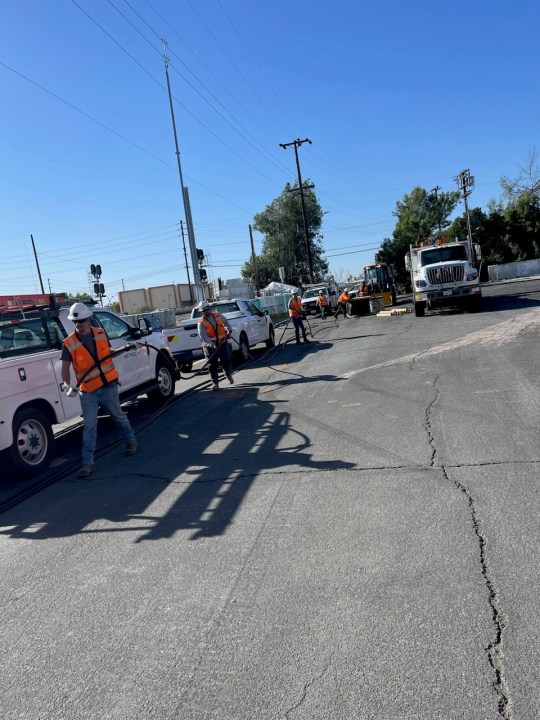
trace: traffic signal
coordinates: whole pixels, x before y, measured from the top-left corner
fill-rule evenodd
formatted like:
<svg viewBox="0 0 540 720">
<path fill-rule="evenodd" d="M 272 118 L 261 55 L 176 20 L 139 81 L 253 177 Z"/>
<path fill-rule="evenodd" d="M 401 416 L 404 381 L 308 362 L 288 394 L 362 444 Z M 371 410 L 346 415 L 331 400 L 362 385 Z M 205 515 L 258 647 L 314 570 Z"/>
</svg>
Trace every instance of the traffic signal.
<svg viewBox="0 0 540 720">
<path fill-rule="evenodd" d="M 95 276 L 96 274 L 96 268 L 95 264 L 91 264 L 90 268 L 90 272 L 92 276 Z"/>
<path fill-rule="evenodd" d="M 207 280 L 207 273 L 205 269 L 200 269 L 200 275 L 201 281 L 206 282 Z"/>
<path fill-rule="evenodd" d="M 198 262 L 200 263 L 204 262 L 204 253 L 202 249 L 196 249 L 197 257 Z"/>
</svg>

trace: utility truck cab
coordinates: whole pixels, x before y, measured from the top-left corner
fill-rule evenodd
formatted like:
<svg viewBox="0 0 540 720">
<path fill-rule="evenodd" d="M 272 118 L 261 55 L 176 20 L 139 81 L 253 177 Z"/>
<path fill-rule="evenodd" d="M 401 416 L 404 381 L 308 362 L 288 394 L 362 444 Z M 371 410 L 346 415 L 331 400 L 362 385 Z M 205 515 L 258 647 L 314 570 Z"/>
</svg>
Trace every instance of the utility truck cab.
<svg viewBox="0 0 540 720">
<path fill-rule="evenodd" d="M 415 314 L 418 317 L 423 317 L 425 312 L 440 307 L 458 306 L 471 312 L 479 311 L 481 307 L 481 290 L 478 271 L 474 266 L 469 243 L 465 241 L 447 242 L 442 238 L 435 240 L 425 240 L 411 247 L 405 258 L 405 266 L 410 272 Z M 475 244 L 476 257 L 480 259 L 480 246 Z"/>
</svg>

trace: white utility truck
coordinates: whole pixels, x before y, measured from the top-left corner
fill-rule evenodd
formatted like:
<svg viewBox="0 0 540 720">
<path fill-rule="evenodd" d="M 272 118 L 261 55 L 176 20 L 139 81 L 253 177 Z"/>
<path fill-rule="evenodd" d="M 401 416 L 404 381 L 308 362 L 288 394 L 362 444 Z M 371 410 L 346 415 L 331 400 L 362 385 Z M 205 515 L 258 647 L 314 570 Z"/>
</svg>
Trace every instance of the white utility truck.
<svg viewBox="0 0 540 720">
<path fill-rule="evenodd" d="M 447 242 L 443 239 L 422 241 L 415 246 L 411 245 L 409 253 L 405 256 L 405 266 L 410 272 L 415 313 L 416 317 L 423 317 L 426 311 L 441 307 L 457 306 L 472 312 L 481 310 L 482 297 L 478 271 L 474 266 L 469 243 L 465 241 Z M 480 259 L 480 246 L 475 244 L 474 248 L 477 258 Z"/>
<path fill-rule="evenodd" d="M 269 349 L 275 345 L 275 333 L 271 317 L 266 310 L 262 311 L 250 299 L 240 298 L 209 303 L 211 308 L 219 311 L 230 323 L 232 327 L 232 337 L 229 341 L 231 346 L 232 352 L 237 354 L 243 362 L 249 358 L 249 348 L 264 342 Z M 190 318 L 182 321 L 179 325 L 162 331 L 171 351 L 181 370 L 188 373 L 192 368 L 193 362 L 204 357 L 198 333 L 198 320 L 202 314 L 197 306 L 192 309 Z"/>
<path fill-rule="evenodd" d="M 35 475 L 47 469 L 52 457 L 54 441 L 53 426 L 81 415 L 79 396 L 69 397 L 62 391 L 61 364 L 60 358 L 63 340 L 75 328 L 68 318 L 69 307 L 58 307 L 52 295 L 50 305 L 22 311 L 0 313 L 0 451 L 6 451 L 17 470 L 27 475 Z M 135 341 L 137 345 L 115 357 L 114 362 L 119 374 L 121 401 L 146 393 L 152 402 L 163 403 L 175 394 L 175 381 L 181 377 L 161 332 L 154 332 L 147 321 L 142 321 L 138 327 L 133 326 L 111 311 L 93 307 L 92 325 L 106 329 L 113 350 Z"/>
<path fill-rule="evenodd" d="M 335 288 L 323 283 L 306 286 L 301 301 L 302 311 L 308 314 L 320 312 L 316 301 L 321 289 L 323 292 L 326 297 L 329 309 L 334 311 L 337 305 L 337 291 Z"/>
</svg>

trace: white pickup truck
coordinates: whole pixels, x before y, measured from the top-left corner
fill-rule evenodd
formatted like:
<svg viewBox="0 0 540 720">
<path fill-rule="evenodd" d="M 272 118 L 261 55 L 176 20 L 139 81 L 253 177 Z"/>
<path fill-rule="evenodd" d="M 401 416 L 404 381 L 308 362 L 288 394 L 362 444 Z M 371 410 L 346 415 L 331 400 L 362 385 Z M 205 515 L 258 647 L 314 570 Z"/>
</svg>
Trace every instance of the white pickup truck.
<svg viewBox="0 0 540 720">
<path fill-rule="evenodd" d="M 243 362 L 248 360 L 250 348 L 260 343 L 265 343 L 269 349 L 275 345 L 275 333 L 272 320 L 267 311 L 261 311 L 251 300 L 243 298 L 237 298 L 210 303 L 210 307 L 220 312 L 230 323 L 233 330 L 230 342 L 233 353 L 237 353 Z M 177 327 L 162 330 L 162 332 L 176 361 L 182 370 L 188 373 L 191 369 L 193 362 L 203 357 L 203 353 L 198 333 L 198 320 L 202 314 L 196 307 L 192 309 L 190 318 L 181 322 Z"/>
<path fill-rule="evenodd" d="M 52 426 L 81 415 L 79 397 L 67 397 L 61 390 L 61 351 L 63 339 L 73 330 L 73 324 L 67 317 L 69 311 L 67 307 L 58 309 L 53 302 L 50 308 L 42 308 L 20 313 L 0 313 L 0 451 L 6 451 L 16 469 L 24 475 L 35 475 L 47 469 L 53 454 L 54 436 Z M 119 374 L 121 401 L 145 393 L 152 402 L 163 403 L 173 396 L 179 372 L 161 332 L 154 332 L 147 322 L 141 322 L 140 327 L 134 327 L 113 312 L 99 308 L 93 310 L 92 324 L 106 329 L 112 348 L 125 346 L 129 342 L 137 341 L 137 347 L 115 357 L 114 361 Z"/>
</svg>

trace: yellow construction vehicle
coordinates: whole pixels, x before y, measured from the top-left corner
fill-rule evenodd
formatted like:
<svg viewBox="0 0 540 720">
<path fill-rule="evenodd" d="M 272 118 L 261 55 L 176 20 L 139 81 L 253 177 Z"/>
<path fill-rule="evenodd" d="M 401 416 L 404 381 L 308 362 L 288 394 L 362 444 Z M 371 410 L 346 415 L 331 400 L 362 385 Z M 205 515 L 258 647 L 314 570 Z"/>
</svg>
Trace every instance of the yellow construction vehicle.
<svg viewBox="0 0 540 720">
<path fill-rule="evenodd" d="M 360 286 L 358 289 L 356 296 L 349 301 L 351 315 L 365 315 L 371 312 L 370 300 L 379 299 L 379 306 L 393 306 L 397 305 L 396 291 L 396 282 L 397 274 L 394 265 L 389 265 L 376 259 L 376 263 L 364 266 L 362 275 L 366 286 L 367 294 L 360 294 Z"/>
<path fill-rule="evenodd" d="M 376 263 L 364 266 L 363 271 L 364 280 L 369 290 L 371 296 L 379 296 L 383 301 L 385 306 L 393 306 L 397 304 L 396 287 L 395 288 L 397 274 L 394 265 L 389 265 L 383 262 L 374 262 Z"/>
</svg>

